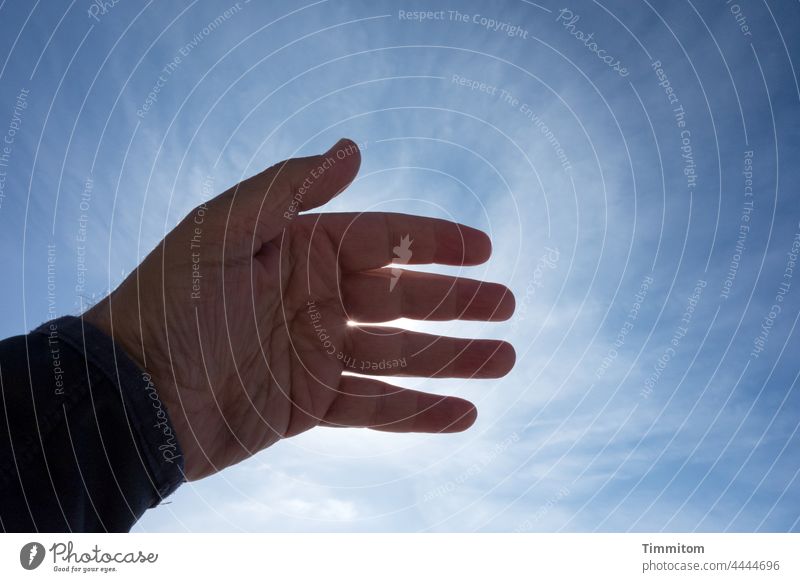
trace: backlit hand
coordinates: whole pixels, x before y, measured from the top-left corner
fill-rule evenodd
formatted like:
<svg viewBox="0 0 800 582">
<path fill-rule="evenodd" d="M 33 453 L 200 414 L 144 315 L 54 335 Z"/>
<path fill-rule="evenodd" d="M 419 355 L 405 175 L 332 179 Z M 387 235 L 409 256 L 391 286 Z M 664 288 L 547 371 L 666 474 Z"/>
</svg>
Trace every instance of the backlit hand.
<svg viewBox="0 0 800 582">
<path fill-rule="evenodd" d="M 150 376 L 170 416 L 185 457 L 185 476 L 193 481 L 249 457 L 279 440 L 318 426 L 366 427 L 387 431 L 452 432 L 466 429 L 475 421 L 476 409 L 466 400 L 403 389 L 372 378 L 341 374 L 346 371 L 377 376 L 397 375 L 446 378 L 497 378 L 509 372 L 516 358 L 512 346 L 503 341 L 448 338 L 387 327 L 348 325 L 348 321 L 377 324 L 402 317 L 423 320 L 504 320 L 514 312 L 514 299 L 507 287 L 467 279 L 414 272 L 388 265 L 397 264 L 477 265 L 490 258 L 490 239 L 478 230 L 447 221 L 393 213 L 304 213 L 336 196 L 357 176 L 361 156 L 355 143 L 343 139 L 324 155 L 284 161 L 232 188 L 190 213 L 112 294 L 85 314 L 86 319 L 111 335 Z"/>
</svg>

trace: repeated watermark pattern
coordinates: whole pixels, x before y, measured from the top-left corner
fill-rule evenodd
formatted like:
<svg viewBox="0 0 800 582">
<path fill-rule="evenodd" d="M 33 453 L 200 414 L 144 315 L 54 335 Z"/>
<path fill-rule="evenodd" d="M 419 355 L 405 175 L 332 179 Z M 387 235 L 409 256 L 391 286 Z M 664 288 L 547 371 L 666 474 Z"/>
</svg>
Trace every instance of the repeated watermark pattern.
<svg viewBox="0 0 800 582">
<path fill-rule="evenodd" d="M 517 305 L 514 317 L 512 321 L 512 329 L 518 328 L 520 324 L 526 320 L 532 304 L 535 300 L 540 289 L 544 288 L 548 272 L 557 268 L 561 254 L 558 248 L 544 247 L 544 251 L 535 262 L 531 271 L 522 297 L 517 299 Z"/>
<path fill-rule="evenodd" d="M 556 493 L 550 496 L 540 505 L 536 509 L 530 517 L 525 519 L 514 528 L 513 533 L 520 533 L 529 532 L 547 516 L 551 511 L 556 506 L 570 495 L 570 489 L 566 486 L 559 489 Z"/>
<path fill-rule="evenodd" d="M 727 1 L 712 3 L 548 3 L 316 2 L 290 5 L 244 0 L 181 4 L 88 0 L 57 12 L 19 2 L 3 4 L 0 103 L 0 219 L 5 277 L 2 318 L 7 338 L 44 324 L 46 393 L 56 404 L 68 398 L 83 367 L 73 367 L 58 319 L 71 305 L 88 320 L 110 304 L 110 335 L 129 346 L 165 351 L 131 387 L 145 403 L 153 457 L 171 471 L 198 451 L 178 447 L 181 425 L 168 423 L 175 397 L 160 390 L 161 363 L 196 366 L 202 354 L 209 374 L 220 369 L 251 405 L 295 395 L 279 365 L 318 365 L 341 383 L 378 381 L 471 400 L 478 410 L 473 424 L 461 435 L 391 435 L 328 429 L 312 432 L 290 456 L 271 450 L 245 468 L 256 476 L 201 507 L 190 500 L 145 514 L 145 529 L 359 529 L 365 522 L 378 529 L 501 531 L 574 530 L 797 530 L 800 460 L 791 455 L 798 395 L 796 345 L 800 296 L 794 288 L 800 241 L 793 140 L 800 104 L 795 39 L 800 37 L 800 5 Z M 416 331 L 463 339 L 474 335 L 512 343 L 518 357 L 504 378 L 415 379 L 439 350 L 412 352 Z M 398 226 L 361 236 L 363 213 L 442 215 L 456 223 L 485 225 L 492 251 L 484 264 L 439 265 L 427 242 L 445 240 L 398 217 Z M 118 558 L 94 548 L 24 539 L 13 547 L 11 566 L 70 574 L 114 572 Z M 458 305 L 463 321 L 413 321 L 408 314 L 449 312 L 429 298 L 447 275 L 514 286 L 516 310 L 488 322 L 472 315 L 493 311 L 496 286 L 451 285 L 444 300 Z M 255 219 L 211 199 L 222 192 L 265 197 L 258 231 L 282 232 L 255 251 L 236 238 Z M 261 327 L 288 333 L 297 353 L 265 353 L 272 381 L 264 382 L 231 351 L 264 348 Z M 184 354 L 178 332 L 230 334 L 249 326 L 230 319 L 253 307 L 260 338 L 202 343 L 214 352 Z M 311 224 L 329 268 L 296 257 Z M 341 137 L 356 141 L 306 162 L 291 162 L 312 145 Z M 246 192 L 236 190 L 235 179 L 248 169 L 276 179 Z M 307 284 L 289 299 L 281 276 L 269 277 L 277 256 L 279 274 Z M 258 436 L 273 430 L 273 405 L 252 423 Z M 362 166 L 342 192 L 328 192 L 354 165 L 356 154 Z M 292 306 L 290 323 L 269 320 L 279 307 Z M 419 415 L 421 424 L 445 414 L 448 403 Z M 303 480 L 278 479 L 301 462 Z M 471 345 L 462 363 L 487 357 Z M 366 456 L 349 455 L 363 433 Z M 153 321 L 136 321 L 162 306 L 169 309 Z M 231 387 L 217 378 L 211 382 L 214 396 Z M 329 411 L 338 415 L 353 402 L 342 398 Z M 124 278 L 126 288 L 95 304 Z M 268 153 L 267 173 L 251 166 Z M 183 308 L 200 318 L 183 326 Z M 353 301 L 361 288 L 374 295 Z M 168 348 L 151 339 L 168 335 Z"/>
<path fill-rule="evenodd" d="M 679 132 L 681 146 L 680 147 L 681 157 L 687 190 L 694 190 L 697 185 L 697 174 L 691 135 L 691 131 L 687 126 L 687 113 L 676 92 L 660 60 L 656 60 L 651 63 L 651 68 L 655 73 L 659 82 L 659 86 L 663 88 L 666 97 L 672 109 L 675 124 Z"/>
<path fill-rule="evenodd" d="M 195 33 L 189 42 L 185 43 L 162 68 L 142 104 L 137 108 L 136 113 L 140 119 L 144 119 L 148 113 L 157 103 L 161 93 L 175 74 L 181 67 L 190 54 L 224 24 L 241 12 L 251 0 L 244 0 L 241 2 L 237 2 L 222 12 Z"/>
<path fill-rule="evenodd" d="M 669 342 L 653 366 L 653 370 L 645 380 L 640 395 L 644 398 L 649 398 L 660 381 L 671 362 L 677 355 L 677 351 L 688 332 L 704 290 L 707 286 L 707 281 L 699 279 L 695 284 L 692 292 L 688 298 L 683 314 L 674 329 Z"/>
<path fill-rule="evenodd" d="M 621 77 L 626 77 L 630 74 L 627 67 L 623 65 L 619 59 L 607 53 L 607 51 L 599 46 L 594 32 L 584 32 L 576 27 L 581 18 L 580 14 L 575 14 L 571 9 L 563 8 L 556 14 L 556 22 L 560 23 L 564 30 L 573 36 L 579 41 L 602 62 Z"/>
<path fill-rule="evenodd" d="M 422 496 L 423 503 L 430 502 L 445 496 L 453 494 L 471 479 L 483 473 L 500 457 L 506 453 L 514 445 L 520 441 L 520 437 L 518 433 L 514 432 L 495 444 L 488 453 L 482 455 L 479 459 L 453 478 L 436 487 L 425 492 Z"/>
<path fill-rule="evenodd" d="M 123 0 L 92 0 L 92 1 L 87 10 L 88 17 L 98 23 L 99 23 L 103 17 L 107 15 L 116 6 Z"/>
<path fill-rule="evenodd" d="M 143 371 L 142 378 L 144 385 L 144 390 L 151 403 L 155 413 L 156 421 L 152 426 L 163 433 L 164 441 L 157 447 L 164 461 L 171 464 L 181 457 L 179 450 L 176 436 L 171 425 L 165 408 L 149 373 Z"/>
<path fill-rule="evenodd" d="M 730 296 L 731 290 L 740 268 L 748 237 L 751 229 L 750 225 L 754 208 L 753 171 L 753 150 L 749 150 L 744 153 L 743 171 L 744 181 L 744 192 L 736 243 L 730 261 L 727 273 L 721 287 L 720 298 L 727 300 Z"/>
<path fill-rule="evenodd" d="M 619 329 L 612 344 L 608 349 L 600 364 L 595 371 L 595 376 L 598 380 L 602 378 L 617 359 L 620 352 L 634 328 L 654 280 L 652 275 L 646 275 L 642 280 L 634 296 L 625 320 Z"/>
<path fill-rule="evenodd" d="M 772 303 L 763 319 L 752 344 L 752 349 L 750 353 L 750 358 L 758 358 L 765 349 L 776 320 L 784 310 L 786 299 L 791 289 L 794 272 L 800 252 L 800 222 L 797 227 L 788 250 L 785 253 L 785 263 L 781 278 L 776 288 Z"/>
<path fill-rule="evenodd" d="M 28 102 L 30 90 L 26 88 L 22 88 L 17 94 L 12 111 L 12 114 L 3 138 L 2 144 L 0 144 L 0 209 L 2 209 L 3 202 L 7 195 L 6 190 L 8 175 L 7 170 L 11 163 L 13 150 L 17 135 L 21 128 L 24 113 L 28 106 Z"/>
<path fill-rule="evenodd" d="M 400 9 L 397 16 L 399 21 L 412 21 L 416 22 L 433 21 L 446 21 L 474 25 L 494 33 L 500 33 L 507 37 L 528 39 L 528 30 L 519 25 L 485 16 L 479 13 L 466 13 L 456 10 L 410 11 Z"/>
<path fill-rule="evenodd" d="M 570 160 L 561 143 L 554 132 L 540 114 L 536 112 L 533 106 L 515 96 L 508 90 L 486 82 L 474 79 L 458 74 L 452 74 L 450 78 L 451 83 L 497 98 L 503 105 L 508 106 L 517 111 L 536 128 L 552 148 L 564 172 L 570 173 L 572 169 Z"/>
</svg>

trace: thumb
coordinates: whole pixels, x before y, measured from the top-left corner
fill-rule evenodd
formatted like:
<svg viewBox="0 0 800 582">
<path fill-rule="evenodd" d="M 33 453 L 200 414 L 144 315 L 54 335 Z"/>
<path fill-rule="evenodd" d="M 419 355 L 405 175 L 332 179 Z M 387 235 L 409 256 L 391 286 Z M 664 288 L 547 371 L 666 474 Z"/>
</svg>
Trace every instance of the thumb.
<svg viewBox="0 0 800 582">
<path fill-rule="evenodd" d="M 359 170 L 361 158 L 358 146 L 351 140 L 342 138 L 324 154 L 284 160 L 234 186 L 209 203 L 222 211 L 209 213 L 224 219 L 228 239 L 234 237 L 252 244 L 252 248 L 258 249 L 262 243 L 273 238 L 301 212 L 323 205 L 340 193 L 353 181 Z"/>
<path fill-rule="evenodd" d="M 306 211 L 324 204 L 346 189 L 358 173 L 361 159 L 359 148 L 352 140 L 343 137 L 325 153 L 320 155 L 286 160 L 270 168 L 266 171 L 246 181 L 247 186 L 268 193 L 264 206 L 269 214 L 281 213 L 284 219 L 290 220 L 300 211 Z M 267 179 L 272 183 L 266 184 Z"/>
</svg>

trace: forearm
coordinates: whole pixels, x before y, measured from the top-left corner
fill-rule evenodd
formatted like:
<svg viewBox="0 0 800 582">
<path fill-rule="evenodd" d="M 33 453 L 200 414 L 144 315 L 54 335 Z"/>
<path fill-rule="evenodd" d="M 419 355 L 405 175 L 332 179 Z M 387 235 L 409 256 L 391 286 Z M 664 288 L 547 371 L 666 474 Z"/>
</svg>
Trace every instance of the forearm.
<svg viewBox="0 0 800 582">
<path fill-rule="evenodd" d="M 152 382 L 108 336 L 76 317 L 54 320 L 27 335 L 0 341 L 0 526 L 4 531 L 127 531 L 147 509 L 154 506 L 177 488 L 184 478 L 181 452 L 165 409 Z"/>
</svg>

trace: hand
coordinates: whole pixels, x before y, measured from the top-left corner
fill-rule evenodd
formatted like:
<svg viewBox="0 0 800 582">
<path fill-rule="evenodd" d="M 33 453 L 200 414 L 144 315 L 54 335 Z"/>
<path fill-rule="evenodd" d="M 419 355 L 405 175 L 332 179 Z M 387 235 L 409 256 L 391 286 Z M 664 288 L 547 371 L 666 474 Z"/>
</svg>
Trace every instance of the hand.
<svg viewBox="0 0 800 582">
<path fill-rule="evenodd" d="M 448 378 L 497 378 L 509 372 L 516 358 L 512 345 L 501 341 L 448 338 L 387 327 L 348 325 L 348 321 L 375 323 L 404 318 L 435 320 L 463 319 L 489 321 L 508 319 L 515 309 L 512 293 L 502 285 L 386 267 L 399 261 L 409 264 L 477 265 L 488 260 L 492 249 L 488 237 L 476 229 L 443 220 L 390 213 L 297 214 L 322 205 L 346 188 L 359 171 L 360 153 L 353 142 L 341 139 L 327 154 L 284 161 L 248 179 L 191 212 L 111 295 L 84 314 L 86 319 L 113 337 L 150 376 L 169 414 L 184 455 L 186 479 L 200 479 L 240 461 L 284 438 L 320 426 L 366 427 L 384 431 L 451 432 L 465 430 L 476 420 L 476 408 L 465 400 L 404 389 L 370 378 L 341 374 L 345 371 L 381 376 L 395 375 Z"/>
</svg>

